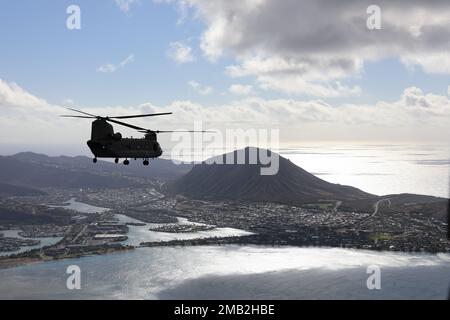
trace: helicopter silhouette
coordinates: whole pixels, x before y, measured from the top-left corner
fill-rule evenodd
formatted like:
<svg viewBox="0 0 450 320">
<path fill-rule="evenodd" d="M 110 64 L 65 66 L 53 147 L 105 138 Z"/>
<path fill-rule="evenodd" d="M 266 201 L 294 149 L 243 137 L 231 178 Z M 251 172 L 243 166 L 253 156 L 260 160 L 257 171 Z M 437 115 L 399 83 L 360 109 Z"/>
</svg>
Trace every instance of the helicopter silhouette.
<svg viewBox="0 0 450 320">
<path fill-rule="evenodd" d="M 115 163 L 119 163 L 119 159 L 124 158 L 123 165 L 129 165 L 128 158 L 136 160 L 143 159 L 143 165 L 149 165 L 149 159 L 154 159 L 160 157 L 163 152 L 160 145 L 157 140 L 157 134 L 162 133 L 183 132 L 190 133 L 199 132 L 203 133 L 212 131 L 193 131 L 195 130 L 179 131 L 151 130 L 117 120 L 118 119 L 126 119 L 144 117 L 160 116 L 172 114 L 172 112 L 120 116 L 101 116 L 95 115 L 82 111 L 70 108 L 66 109 L 83 114 L 83 116 L 79 115 L 61 115 L 61 117 L 65 117 L 89 119 L 96 119 L 92 122 L 91 133 L 91 138 L 87 144 L 94 156 L 93 162 L 97 164 L 97 158 L 114 158 Z M 143 138 L 123 138 L 120 132 L 114 132 L 113 126 L 109 122 L 117 124 L 131 128 L 145 134 Z"/>
</svg>

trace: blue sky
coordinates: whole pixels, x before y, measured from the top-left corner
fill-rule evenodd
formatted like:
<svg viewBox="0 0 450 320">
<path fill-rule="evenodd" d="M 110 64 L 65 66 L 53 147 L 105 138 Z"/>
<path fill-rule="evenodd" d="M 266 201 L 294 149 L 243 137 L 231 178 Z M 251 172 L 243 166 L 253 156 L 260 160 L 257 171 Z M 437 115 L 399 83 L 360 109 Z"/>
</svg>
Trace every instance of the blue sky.
<svg viewBox="0 0 450 320">
<path fill-rule="evenodd" d="M 101 105 L 134 104 L 150 100 L 157 102 L 165 102 L 173 98 L 173 93 L 183 89 L 184 93 L 188 94 L 186 83 L 193 71 L 191 66 L 180 68 L 169 59 L 166 54 L 169 42 L 184 36 L 186 31 L 175 26 L 176 14 L 172 8 L 164 5 L 142 4 L 141 8 L 130 14 L 126 14 L 120 10 L 113 1 L 78 1 L 81 11 L 82 30 L 68 30 L 65 25 L 67 17 L 66 9 L 73 1 L 10 1 L 2 4 L 2 11 L 0 34 L 9 47 L 7 51 L 1 49 L 0 58 L 0 66 L 3 78 L 16 82 L 35 94 L 45 97 L 49 101 L 57 103 L 65 99 L 72 99 L 81 104 L 89 106 Z M 131 54 L 135 54 L 135 62 L 113 74 L 105 74 L 95 70 L 105 62 L 118 63 Z M 204 72 L 202 66 L 195 66 L 195 72 L 200 75 Z M 167 83 L 175 84 L 172 88 Z"/>
<path fill-rule="evenodd" d="M 123 12 L 113 0 L 91 1 L 53 1 L 49 0 L 29 1 L 2 1 L 0 13 L 0 36 L 5 47 L 0 52 L 0 77 L 6 81 L 13 81 L 30 92 L 53 103 L 60 103 L 68 98 L 83 106 L 135 105 L 149 101 L 158 104 L 167 104 L 173 101 L 186 99 L 203 103 L 222 103 L 237 98 L 228 93 L 229 86 L 236 83 L 249 85 L 255 81 L 253 76 L 235 79 L 225 74 L 225 67 L 234 61 L 233 55 L 227 55 L 214 62 L 208 61 L 199 48 L 200 37 L 205 28 L 205 22 L 192 16 L 177 24 L 179 14 L 173 5 L 143 1 L 130 7 L 130 12 Z M 428 75 L 418 68 L 413 71 L 409 70 L 395 57 L 364 63 L 364 69 L 360 74 L 341 80 L 343 84 L 361 86 L 362 92 L 358 97 L 332 98 L 322 98 L 331 103 L 372 103 L 379 100 L 396 100 L 405 88 L 415 86 L 440 94 L 446 94 L 449 83 L 448 75 Z M 181 64 L 168 57 L 169 43 L 179 41 L 191 47 L 195 62 Z M 73 3 L 81 7 L 81 30 L 68 30 L 65 25 L 67 17 L 66 8 Z M 113 73 L 98 72 L 96 68 L 105 63 L 118 64 L 131 54 L 135 55 L 133 62 Z M 259 96 L 266 98 L 304 98 L 305 94 L 296 94 L 264 90 L 257 90 Z M 205 96 L 197 93 L 187 84 L 190 80 L 213 88 L 213 93 Z"/>
<path fill-rule="evenodd" d="M 171 6 L 154 4 L 150 2 L 142 3 L 138 9 L 128 14 L 121 11 L 113 1 L 78 1 L 81 11 L 82 30 L 68 30 L 65 25 L 67 16 L 65 10 L 73 1 L 11 1 L 2 3 L 0 29 L 0 35 L 4 42 L 8 44 L 8 50 L 0 50 L 0 68 L 3 79 L 14 81 L 33 93 L 44 97 L 55 104 L 68 98 L 86 106 L 126 104 L 136 104 L 151 100 L 157 103 L 166 103 L 178 98 L 188 98 L 192 93 L 186 82 L 195 79 L 199 81 L 206 79 L 213 85 L 223 86 L 223 70 L 220 65 L 205 63 L 200 60 L 188 65 L 178 65 L 166 55 L 170 42 L 197 36 L 199 31 L 198 22 L 191 22 L 180 27 L 176 26 L 177 14 Z M 105 74 L 95 70 L 105 62 L 118 63 L 131 54 L 135 55 L 135 62 L 112 74 Z M 199 41 L 193 37 L 193 42 Z"/>
</svg>

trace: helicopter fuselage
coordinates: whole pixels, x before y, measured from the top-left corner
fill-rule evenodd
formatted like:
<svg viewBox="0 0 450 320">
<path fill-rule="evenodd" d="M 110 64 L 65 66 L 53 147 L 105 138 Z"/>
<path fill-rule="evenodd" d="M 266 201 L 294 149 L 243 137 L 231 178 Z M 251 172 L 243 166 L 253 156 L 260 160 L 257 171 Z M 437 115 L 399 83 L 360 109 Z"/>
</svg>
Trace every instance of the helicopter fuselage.
<svg viewBox="0 0 450 320">
<path fill-rule="evenodd" d="M 148 159 L 156 158 L 162 155 L 162 150 L 157 140 L 156 133 L 152 132 L 145 134 L 145 138 L 122 138 L 122 136 L 119 132 L 114 133 L 113 126 L 103 119 L 92 121 L 91 139 L 87 143 L 91 151 L 95 156 L 94 161 L 95 163 L 97 158 L 115 158 L 116 164 L 120 158 L 125 158 L 125 164 L 128 164 L 128 158 L 137 159 L 145 159 L 144 164 L 148 164 Z"/>
<path fill-rule="evenodd" d="M 104 139 L 92 139 L 86 142 L 96 158 L 126 158 L 143 159 L 156 158 L 162 155 L 162 150 L 159 144 L 155 139 L 154 141 L 144 138 L 139 139 L 135 138 L 122 138 L 118 139 L 112 138 L 108 138 Z"/>
</svg>

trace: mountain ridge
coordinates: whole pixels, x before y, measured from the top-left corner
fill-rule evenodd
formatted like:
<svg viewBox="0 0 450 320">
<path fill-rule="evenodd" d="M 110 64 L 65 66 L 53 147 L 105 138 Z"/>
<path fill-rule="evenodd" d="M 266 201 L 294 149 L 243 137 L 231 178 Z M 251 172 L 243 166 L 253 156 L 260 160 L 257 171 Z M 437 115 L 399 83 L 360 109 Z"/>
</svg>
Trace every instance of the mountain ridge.
<svg viewBox="0 0 450 320">
<path fill-rule="evenodd" d="M 59 156 L 53 157 L 31 152 L 22 152 L 8 156 L 0 156 L 0 181 L 5 184 L 4 189 L 8 188 L 9 195 L 15 189 L 9 186 L 38 189 L 52 187 L 65 189 L 78 188 L 119 188 L 137 185 L 137 178 L 161 179 L 170 180 L 181 176 L 190 169 L 190 165 L 175 165 L 171 160 L 157 159 L 150 162 L 150 166 L 143 166 L 140 161 L 131 161 L 129 166 L 99 160 L 95 165 L 90 158 L 83 156 Z M 18 195 L 26 191 L 17 189 L 16 188 Z"/>
<path fill-rule="evenodd" d="M 215 157 L 196 165 L 184 176 L 172 182 L 166 184 L 165 190 L 171 193 L 180 193 L 194 198 L 209 199 L 239 199 L 243 200 L 276 202 L 298 204 L 321 200 L 353 200 L 369 198 L 376 196 L 351 186 L 330 183 L 319 178 L 294 164 L 289 160 L 277 154 L 279 161 L 279 171 L 274 175 L 261 175 L 261 168 L 265 167 L 258 156 L 254 165 L 249 161 L 251 150 L 259 155 L 261 151 L 269 155 L 272 151 L 258 148 L 249 147 L 232 152 L 235 160 L 240 155 L 245 160 L 245 164 L 209 164 L 216 160 L 225 160 L 231 153 Z"/>
</svg>

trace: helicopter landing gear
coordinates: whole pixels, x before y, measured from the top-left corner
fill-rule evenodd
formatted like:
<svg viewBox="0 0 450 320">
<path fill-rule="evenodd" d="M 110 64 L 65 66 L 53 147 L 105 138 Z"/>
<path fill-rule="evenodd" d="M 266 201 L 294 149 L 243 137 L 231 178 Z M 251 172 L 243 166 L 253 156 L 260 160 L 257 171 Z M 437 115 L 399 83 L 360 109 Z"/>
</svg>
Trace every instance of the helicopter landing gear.
<svg viewBox="0 0 450 320">
<path fill-rule="evenodd" d="M 148 160 L 144 160 L 143 163 L 144 166 L 148 166 L 149 165 L 149 161 Z"/>
<path fill-rule="evenodd" d="M 119 162 L 119 158 L 115 158 L 114 162 L 117 164 Z"/>
<path fill-rule="evenodd" d="M 124 160 L 123 164 L 125 165 L 129 165 L 129 160 L 127 159 L 125 160 Z"/>
<path fill-rule="evenodd" d="M 97 163 L 97 158 L 95 158 L 97 157 L 93 158 L 93 163 Z"/>
</svg>

